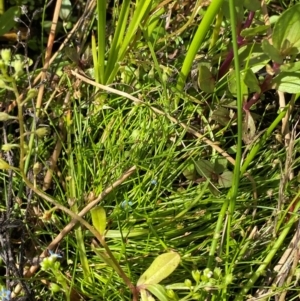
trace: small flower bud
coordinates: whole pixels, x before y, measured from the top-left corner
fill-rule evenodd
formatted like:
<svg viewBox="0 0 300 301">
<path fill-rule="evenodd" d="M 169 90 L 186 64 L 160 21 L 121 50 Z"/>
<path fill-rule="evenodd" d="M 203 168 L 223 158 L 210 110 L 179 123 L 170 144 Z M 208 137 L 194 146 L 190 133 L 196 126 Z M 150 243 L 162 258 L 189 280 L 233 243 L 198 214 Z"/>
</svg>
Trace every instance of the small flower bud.
<svg viewBox="0 0 300 301">
<path fill-rule="evenodd" d="M 45 257 L 47 258 L 44 258 L 40 264 L 42 270 L 44 271 L 48 270 L 51 266 L 52 265 L 52 261 L 49 260 L 50 257 Z"/>
<path fill-rule="evenodd" d="M 32 99 L 36 97 L 38 93 L 37 89 L 30 89 L 27 94 L 25 99 L 22 103 L 22 105 L 27 102 L 27 101 Z"/>
<path fill-rule="evenodd" d="M 6 64 L 10 63 L 11 59 L 11 50 L 9 49 L 2 49 L 1 52 L 1 56 L 3 60 Z"/>
<path fill-rule="evenodd" d="M 12 168 L 11 167 L 7 162 L 0 158 L 0 169 L 8 170 Z"/>
<path fill-rule="evenodd" d="M 18 76 L 22 75 L 23 73 L 23 62 L 20 60 L 14 60 L 16 61 L 12 62 L 12 64 L 15 70 L 15 75 Z"/>
<path fill-rule="evenodd" d="M 184 282 L 185 286 L 189 288 L 193 287 L 192 286 L 192 283 L 190 279 L 186 279 Z"/>
<path fill-rule="evenodd" d="M 42 217 L 41 218 L 41 219 L 46 221 L 50 221 L 52 217 L 52 212 L 53 211 L 49 210 L 44 212 Z"/>
<path fill-rule="evenodd" d="M 7 86 L 3 80 L 1 78 L 0 81 L 0 88 L 6 89 L 7 87 Z"/>
<path fill-rule="evenodd" d="M 28 144 L 24 143 L 23 145 L 23 149 L 25 153 L 26 154 L 27 154 L 29 147 L 28 149 Z"/>
<path fill-rule="evenodd" d="M 26 98 L 35 98 L 33 97 L 37 96 L 38 92 L 37 89 L 33 88 L 35 89 L 30 89 L 27 94 Z"/>
<path fill-rule="evenodd" d="M 36 135 L 40 138 L 41 138 L 48 135 L 49 133 L 49 128 L 45 127 L 40 127 L 42 128 L 38 128 L 35 132 Z"/>
<path fill-rule="evenodd" d="M 166 292 L 166 294 L 169 298 L 174 299 L 176 298 L 176 294 L 175 293 L 172 289 L 168 289 Z"/>
<path fill-rule="evenodd" d="M 33 167 L 33 171 L 34 175 L 37 175 L 42 169 L 42 164 L 40 162 L 36 162 Z"/>
<path fill-rule="evenodd" d="M 225 281 L 226 285 L 230 285 L 232 283 L 233 279 L 233 278 L 232 274 L 227 274 L 225 277 Z"/>
<path fill-rule="evenodd" d="M 9 151 L 13 149 L 14 148 L 16 148 L 20 146 L 17 144 L 3 144 L 1 149 L 4 151 Z"/>
<path fill-rule="evenodd" d="M 10 119 L 10 115 L 4 112 L 0 112 L 0 121 L 6 121 Z"/>
<path fill-rule="evenodd" d="M 5 69 L 6 71 L 6 66 L 3 60 L 1 58 L 0 60 L 0 68 L 1 70 Z"/>
<path fill-rule="evenodd" d="M 61 287 L 57 284 L 55 283 L 51 283 L 50 286 L 50 290 L 54 293 L 60 292 L 61 291 Z"/>
<path fill-rule="evenodd" d="M 201 275 L 199 270 L 194 271 L 196 270 L 192 271 L 192 276 L 194 280 L 198 283 L 200 281 L 200 277 Z"/>
</svg>

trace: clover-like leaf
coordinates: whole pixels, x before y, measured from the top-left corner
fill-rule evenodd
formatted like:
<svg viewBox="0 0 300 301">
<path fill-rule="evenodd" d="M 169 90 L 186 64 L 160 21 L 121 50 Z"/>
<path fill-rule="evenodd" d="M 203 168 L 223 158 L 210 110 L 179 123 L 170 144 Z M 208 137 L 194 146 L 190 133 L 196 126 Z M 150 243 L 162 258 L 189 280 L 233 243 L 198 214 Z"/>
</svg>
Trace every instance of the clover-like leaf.
<svg viewBox="0 0 300 301">
<path fill-rule="evenodd" d="M 192 163 L 190 163 L 183 171 L 183 175 L 185 176 L 187 180 L 193 181 L 197 179 L 197 173 L 195 167 L 196 166 Z"/>
<path fill-rule="evenodd" d="M 197 160 L 199 161 L 195 162 L 195 166 L 198 173 L 200 175 L 207 178 L 211 178 L 211 176 L 214 172 L 214 164 L 207 160 Z"/>
<path fill-rule="evenodd" d="M 227 108 L 221 107 L 217 107 L 213 112 L 211 116 L 211 119 L 214 120 L 220 124 L 224 126 L 228 125 L 231 120 L 230 113 L 230 112 Z"/>
<path fill-rule="evenodd" d="M 228 188 L 232 186 L 233 172 L 232 172 L 228 170 L 224 171 L 224 173 L 219 177 L 218 181 L 220 186 L 227 188 Z"/>
</svg>

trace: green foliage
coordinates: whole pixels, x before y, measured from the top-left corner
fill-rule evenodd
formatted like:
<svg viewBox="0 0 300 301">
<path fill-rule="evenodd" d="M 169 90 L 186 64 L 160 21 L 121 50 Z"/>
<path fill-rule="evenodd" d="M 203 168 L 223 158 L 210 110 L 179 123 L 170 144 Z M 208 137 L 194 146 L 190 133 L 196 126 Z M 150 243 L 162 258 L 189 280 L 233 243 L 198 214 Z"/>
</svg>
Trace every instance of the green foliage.
<svg viewBox="0 0 300 301">
<path fill-rule="evenodd" d="M 180 261 L 180 257 L 179 254 L 175 253 L 167 253 L 159 256 L 155 259 L 151 265 L 143 274 L 139 279 L 137 283 L 137 286 L 146 286 L 150 284 L 157 284 L 167 277 L 175 270 L 178 265 Z"/>
<path fill-rule="evenodd" d="M 58 300 L 88 299 L 99 300 L 245 300 L 249 294 L 281 295 L 293 300 L 299 293 L 297 286 L 297 263 L 287 259 L 290 268 L 281 286 L 267 270 L 279 265 L 294 233 L 299 205 L 297 188 L 299 163 L 295 150 L 300 142 L 296 134 L 287 130 L 296 129 L 299 86 L 299 4 L 287 5 L 282 2 L 282 12 L 279 16 L 270 3 L 265 6 L 271 16 L 271 24 L 265 24 L 260 1 L 186 1 L 182 3 L 171 1 L 166 5 L 161 1 L 126 1 L 87 1 L 87 7 L 72 6 L 70 1 L 63 1 L 59 22 L 67 35 L 77 20 L 79 25 L 72 36 L 52 58 L 46 79 L 37 85 L 31 81 L 33 64 L 28 57 L 21 56 L 8 49 L 1 50 L 0 73 L 0 93 L 4 103 L 0 118 L 3 132 L 0 163 L 2 187 L 1 207 L 11 214 L 5 216 L 13 224 L 14 220 L 27 222 L 27 228 L 21 231 L 24 237 L 11 240 L 13 257 L 21 263 L 15 250 L 25 247 L 28 260 L 37 258 L 43 250 L 61 249 L 65 256 L 51 253 L 46 259 L 43 251 L 39 272 L 30 274 L 30 281 L 21 279 L 38 298 L 54 298 Z M 18 290 L 13 287 L 5 288 L 1 278 L 3 296 Z M 91 48 L 93 61 L 90 67 L 86 57 Z M 280 105 L 276 97 L 279 90 L 293 95 L 280 95 Z M 49 287 L 44 287 L 40 281 L 41 277 L 49 282 Z M 41 25 L 45 29 L 48 18 L 45 14 Z M 285 117 L 285 127 L 278 128 Z M 23 41 L 26 47 L 33 41 Z M 6 25 L 12 22 L 11 14 Z M 11 269 L 11 278 L 16 277 Z"/>
<path fill-rule="evenodd" d="M 4 35 L 5 34 L 11 30 L 15 25 L 16 23 L 15 18 L 18 18 L 20 15 L 20 8 L 16 6 L 10 8 L 6 11 L 0 17 L 0 36 Z"/>
<path fill-rule="evenodd" d="M 106 216 L 105 209 L 102 207 L 97 207 L 93 209 L 92 209 L 91 213 L 92 217 L 93 225 L 100 234 L 100 235 L 104 235 L 106 226 Z"/>
</svg>

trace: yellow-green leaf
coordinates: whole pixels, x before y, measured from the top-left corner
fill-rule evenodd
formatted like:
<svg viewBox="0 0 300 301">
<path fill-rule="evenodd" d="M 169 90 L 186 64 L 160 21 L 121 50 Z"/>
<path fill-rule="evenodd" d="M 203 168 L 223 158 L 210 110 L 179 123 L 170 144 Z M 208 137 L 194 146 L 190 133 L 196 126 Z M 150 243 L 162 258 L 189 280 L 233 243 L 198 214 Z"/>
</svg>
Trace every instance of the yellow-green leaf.
<svg viewBox="0 0 300 301">
<path fill-rule="evenodd" d="M 106 213 L 103 207 L 95 207 L 95 208 L 91 210 L 92 220 L 93 225 L 96 230 L 102 235 L 104 234 L 106 227 Z"/>
<path fill-rule="evenodd" d="M 178 253 L 172 252 L 164 254 L 158 256 L 153 262 L 150 266 L 139 279 L 137 283 L 138 286 L 143 285 L 153 284 L 157 284 L 167 277 L 175 270 L 178 265 L 180 261 L 180 257 Z"/>
<path fill-rule="evenodd" d="M 300 11 L 300 2 L 299 4 L 294 5 L 288 9 L 283 12 L 276 23 L 274 27 L 273 34 L 272 38 L 274 47 L 284 56 L 291 55 L 299 53 L 300 49 L 300 33 L 299 29 L 300 25 L 300 17 L 299 19 Z"/>
<path fill-rule="evenodd" d="M 150 284 L 152 285 L 147 285 L 147 291 L 148 291 L 158 299 L 158 300 L 163 301 L 167 301 L 170 299 L 167 296 L 165 288 L 162 285 L 158 284 Z"/>
</svg>

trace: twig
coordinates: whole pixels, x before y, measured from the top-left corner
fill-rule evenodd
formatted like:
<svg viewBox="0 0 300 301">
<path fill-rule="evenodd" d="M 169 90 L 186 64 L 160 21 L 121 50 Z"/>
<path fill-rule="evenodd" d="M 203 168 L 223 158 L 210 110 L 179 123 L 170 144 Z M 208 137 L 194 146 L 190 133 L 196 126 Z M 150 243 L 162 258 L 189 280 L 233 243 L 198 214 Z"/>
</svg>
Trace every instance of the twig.
<svg viewBox="0 0 300 301">
<path fill-rule="evenodd" d="M 133 166 L 123 174 L 122 173 L 121 177 L 110 186 L 103 191 L 96 199 L 91 202 L 83 209 L 78 213 L 78 217 L 82 217 L 94 207 L 101 201 L 111 192 L 117 187 L 120 185 L 136 171 L 136 166 Z M 73 218 L 56 237 L 48 246 L 47 249 L 53 250 L 57 245 L 73 228 L 78 222 L 78 219 Z M 26 272 L 25 277 L 29 277 L 33 275 L 38 268 L 38 266 L 33 266 Z M 46 250 L 39 256 L 41 257 L 45 257 L 47 253 L 46 254 Z"/>
<path fill-rule="evenodd" d="M 73 35 L 80 27 L 85 17 L 85 13 L 89 13 L 95 10 L 96 2 L 95 0 L 90 0 L 86 7 L 85 12 L 82 16 L 80 20 L 74 25 L 72 29 L 66 37 L 65 39 L 57 51 L 52 56 L 49 60 L 49 63 L 48 68 L 53 62 L 57 57 L 61 51 L 68 43 Z M 44 73 L 44 68 L 35 78 L 33 82 L 33 86 L 34 85 L 38 84 L 39 81 L 41 81 L 42 76 Z M 14 101 L 14 102 L 10 104 L 6 110 L 6 112 L 10 112 L 14 109 L 16 105 L 16 101 Z M 20 96 L 21 100 L 25 94 L 21 94 Z"/>
<path fill-rule="evenodd" d="M 50 65 L 50 59 L 52 54 L 52 50 L 55 38 L 55 34 L 58 22 L 59 14 L 61 9 L 62 1 L 63 0 L 57 0 L 54 12 L 48 40 L 45 57 L 45 61 L 41 75 L 41 83 L 42 83 L 39 88 L 36 104 L 36 110 L 37 118 L 39 115 L 39 110 L 41 107 L 44 92 L 45 86 L 43 82 L 46 78 L 46 72 Z"/>
</svg>

